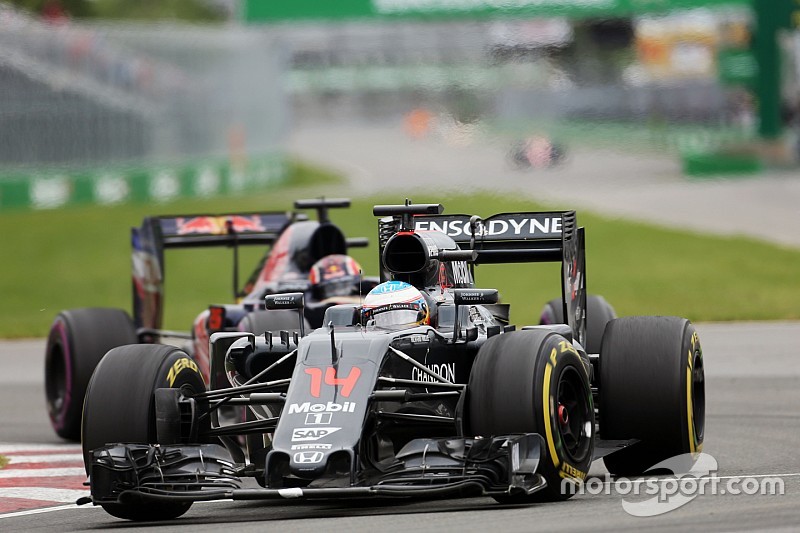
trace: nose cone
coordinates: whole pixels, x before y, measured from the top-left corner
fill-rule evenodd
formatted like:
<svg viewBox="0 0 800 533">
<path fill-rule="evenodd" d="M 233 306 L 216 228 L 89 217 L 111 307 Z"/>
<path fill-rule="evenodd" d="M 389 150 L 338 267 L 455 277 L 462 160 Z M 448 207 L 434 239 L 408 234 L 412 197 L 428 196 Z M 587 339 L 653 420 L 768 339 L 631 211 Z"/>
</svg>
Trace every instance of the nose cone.
<svg viewBox="0 0 800 533">
<path fill-rule="evenodd" d="M 315 479 L 323 475 L 326 469 L 328 461 L 328 453 L 320 450 L 306 450 L 294 452 L 290 456 L 289 469 L 292 474 L 298 477 L 308 479 Z"/>
</svg>

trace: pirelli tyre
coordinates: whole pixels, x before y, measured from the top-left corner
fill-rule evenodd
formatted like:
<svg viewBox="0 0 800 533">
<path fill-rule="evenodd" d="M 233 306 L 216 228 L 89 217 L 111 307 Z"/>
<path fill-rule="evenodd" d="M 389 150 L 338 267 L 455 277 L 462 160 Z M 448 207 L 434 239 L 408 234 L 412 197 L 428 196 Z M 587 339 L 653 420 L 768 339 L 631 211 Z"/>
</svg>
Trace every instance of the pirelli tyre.
<svg viewBox="0 0 800 533">
<path fill-rule="evenodd" d="M 642 316 L 616 319 L 607 325 L 602 344 L 599 362 L 600 385 L 599 396 L 600 435 L 605 439 L 640 439 L 639 443 L 604 457 L 604 463 L 611 474 L 628 476 L 642 474 L 652 466 L 666 459 L 682 456 L 674 462 L 688 469 L 692 462 L 691 458 L 701 451 L 704 437 L 705 405 L 704 372 L 702 349 L 695 327 L 686 319 L 677 317 L 654 317 Z"/>
<path fill-rule="evenodd" d="M 500 496 L 494 498 L 503 503 L 524 503 L 567 499 L 574 494 L 575 485 L 584 479 L 592 460 L 594 445 L 595 422 L 592 395 L 586 366 L 574 348 L 564 337 L 545 329 L 512 332 L 491 337 L 479 350 L 469 379 L 466 417 L 472 434 L 485 436 L 518 433 L 539 433 L 545 441 L 545 452 L 537 470 L 547 480 L 547 487 L 531 495 Z"/>
<path fill-rule="evenodd" d="M 84 408 L 82 434 L 82 446 L 87 473 L 89 473 L 92 450 L 110 443 L 156 443 L 155 390 L 162 388 L 181 388 L 187 393 L 199 393 L 205 391 L 203 379 L 194 361 L 183 351 L 173 346 L 144 344 L 118 347 L 108 352 L 98 365 L 88 386 Z M 190 508 L 191 502 L 144 502 L 140 503 L 101 503 L 102 507 L 110 514 L 116 517 L 135 521 L 172 519 L 182 515 Z"/>
<path fill-rule="evenodd" d="M 606 324 L 617 317 L 615 310 L 601 295 L 587 295 L 586 326 L 586 353 L 599 354 L 603 334 Z M 558 298 L 550 301 L 543 307 L 540 317 L 540 324 L 545 325 L 566 323 L 563 311 L 562 299 Z"/>
<path fill-rule="evenodd" d="M 48 413 L 52 427 L 60 437 L 76 441 L 80 439 L 81 415 L 86 387 L 97 364 L 109 349 L 122 345 L 138 342 L 135 327 L 129 315 L 122 310 L 109 308 L 81 308 L 61 312 L 54 321 L 49 331 L 45 354 L 45 394 Z"/>
</svg>

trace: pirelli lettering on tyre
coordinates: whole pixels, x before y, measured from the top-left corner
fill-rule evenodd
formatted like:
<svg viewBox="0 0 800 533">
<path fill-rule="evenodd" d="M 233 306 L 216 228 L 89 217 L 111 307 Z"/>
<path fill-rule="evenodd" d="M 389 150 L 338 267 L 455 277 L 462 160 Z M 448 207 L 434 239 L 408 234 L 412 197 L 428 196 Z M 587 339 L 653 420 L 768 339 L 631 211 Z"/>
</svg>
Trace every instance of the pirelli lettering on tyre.
<svg viewBox="0 0 800 533">
<path fill-rule="evenodd" d="M 565 479 L 573 479 L 578 481 L 582 481 L 587 477 L 587 473 L 582 471 L 571 465 L 565 462 L 561 464 L 561 468 L 559 471 L 559 476 Z"/>
<path fill-rule="evenodd" d="M 553 434 L 551 415 L 555 410 L 550 394 L 550 383 L 553 369 L 556 364 L 558 356 L 558 350 L 554 347 L 551 351 L 545 367 L 543 383 L 543 402 L 542 404 L 544 416 L 545 439 L 547 444 L 550 457 L 555 468 L 560 467 L 560 461 L 557 454 Z"/>
<path fill-rule="evenodd" d="M 184 357 L 177 360 L 172 366 L 169 371 L 167 378 L 168 383 L 170 387 L 172 387 L 177 377 L 182 370 L 188 368 L 197 373 L 199 373 L 198 366 L 194 361 L 186 357 Z"/>
</svg>

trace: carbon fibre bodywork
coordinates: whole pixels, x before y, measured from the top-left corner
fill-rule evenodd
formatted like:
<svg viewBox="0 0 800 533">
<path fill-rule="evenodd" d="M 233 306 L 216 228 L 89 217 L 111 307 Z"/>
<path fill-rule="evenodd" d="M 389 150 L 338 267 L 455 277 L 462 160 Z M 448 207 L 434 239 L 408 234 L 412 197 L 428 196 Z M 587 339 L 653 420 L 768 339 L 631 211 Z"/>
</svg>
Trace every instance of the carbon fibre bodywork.
<svg viewBox="0 0 800 533">
<path fill-rule="evenodd" d="M 477 436 L 470 430 L 467 408 L 468 384 L 477 353 L 488 340 L 516 330 L 508 324 L 508 309 L 497 302 L 497 291 L 475 289 L 470 262 L 562 261 L 564 302 L 571 324 L 546 327 L 568 342 L 574 341 L 587 376 L 593 371 L 579 341 L 584 329 L 583 235 L 572 212 L 498 215 L 479 225 L 468 216 L 419 213 L 419 206 L 405 205 L 395 214 L 376 208 L 374 213 L 391 217 L 381 220 L 381 261 L 383 277 L 411 282 L 423 290 L 436 310 L 433 324 L 390 330 L 365 324 L 358 305 L 337 305 L 326 310 L 322 327 L 303 337 L 286 330 L 262 334 L 221 332 L 210 336 L 210 391 L 185 398 L 177 388 L 156 395 L 156 411 L 163 420 L 181 421 L 159 428 L 158 445 L 112 443 L 91 453 L 92 502 L 124 502 L 134 498 L 183 501 L 302 497 L 429 496 L 449 494 L 532 495 L 548 485 L 537 469 L 544 452 L 544 439 L 538 432 Z M 247 408 L 247 421 L 222 423 L 216 413 L 225 405 Z M 492 233 L 497 221 L 520 230 L 500 236 Z M 252 477 L 264 488 L 246 488 L 241 478 Z M 295 306 L 296 297 L 288 294 L 281 300 Z M 220 443 L 209 451 L 202 442 Z M 461 228 L 459 235 L 447 230 L 454 225 Z"/>
</svg>

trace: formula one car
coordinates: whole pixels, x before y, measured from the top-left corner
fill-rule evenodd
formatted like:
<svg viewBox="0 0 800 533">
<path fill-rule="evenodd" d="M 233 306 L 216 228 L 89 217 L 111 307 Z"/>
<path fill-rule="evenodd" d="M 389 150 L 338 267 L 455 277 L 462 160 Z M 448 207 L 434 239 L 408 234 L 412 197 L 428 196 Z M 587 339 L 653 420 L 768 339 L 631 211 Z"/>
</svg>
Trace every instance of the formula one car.
<svg viewBox="0 0 800 533">
<path fill-rule="evenodd" d="M 302 213 L 275 212 L 148 217 L 139 228 L 132 228 L 133 320 L 123 309 L 103 308 L 83 308 L 64 311 L 57 316 L 49 333 L 45 357 L 45 392 L 51 423 L 58 436 L 77 441 L 80 437 L 81 414 L 86 387 L 97 364 L 108 350 L 117 346 L 138 343 L 156 343 L 166 338 L 187 340 L 186 349 L 208 383 L 209 371 L 208 337 L 215 331 L 238 330 L 259 333 L 272 329 L 320 327 L 326 307 L 349 301 L 361 290 L 369 290 L 378 282 L 378 278 L 362 278 L 359 265 L 346 254 L 348 249 L 368 245 L 366 238 L 348 238 L 329 220 L 328 209 L 349 207 L 348 199 L 296 200 L 295 209 L 316 209 L 318 220 L 310 220 Z M 228 247 L 233 249 L 233 297 L 237 304 L 212 305 L 196 317 L 191 331 L 175 331 L 162 329 L 165 269 L 164 250 L 194 247 Z M 298 323 L 297 311 L 270 311 L 264 309 L 264 294 L 295 291 L 307 292 L 303 323 Z M 239 284 L 238 249 L 244 245 L 267 245 L 267 250 L 242 289 Z"/>
<path fill-rule="evenodd" d="M 77 502 L 101 505 L 110 515 L 131 520 L 162 520 L 183 515 L 195 501 L 314 498 L 422 498 L 488 495 L 500 502 L 521 503 L 569 499 L 594 460 L 602 457 L 611 473 L 639 473 L 664 458 L 701 450 L 704 432 L 704 383 L 702 350 L 690 321 L 675 317 L 629 317 L 612 320 L 606 328 L 599 355 L 584 351 L 586 312 L 584 236 L 573 212 L 506 213 L 482 220 L 476 216 L 442 215 L 441 204 L 377 206 L 382 281 L 358 304 L 335 305 L 326 310 L 322 327 L 304 336 L 288 330 L 263 333 L 221 332 L 211 335 L 211 379 L 208 390 L 194 361 L 178 348 L 155 345 L 122 346 L 108 351 L 91 378 L 84 408 L 82 444 L 92 495 Z M 508 305 L 498 304 L 498 290 L 474 287 L 475 265 L 534 261 L 561 261 L 562 309 L 568 325 L 510 326 Z M 268 295 L 265 299 L 268 309 L 301 309 L 303 293 Z M 246 406 L 248 420 L 223 426 L 217 412 L 226 405 Z"/>
</svg>

